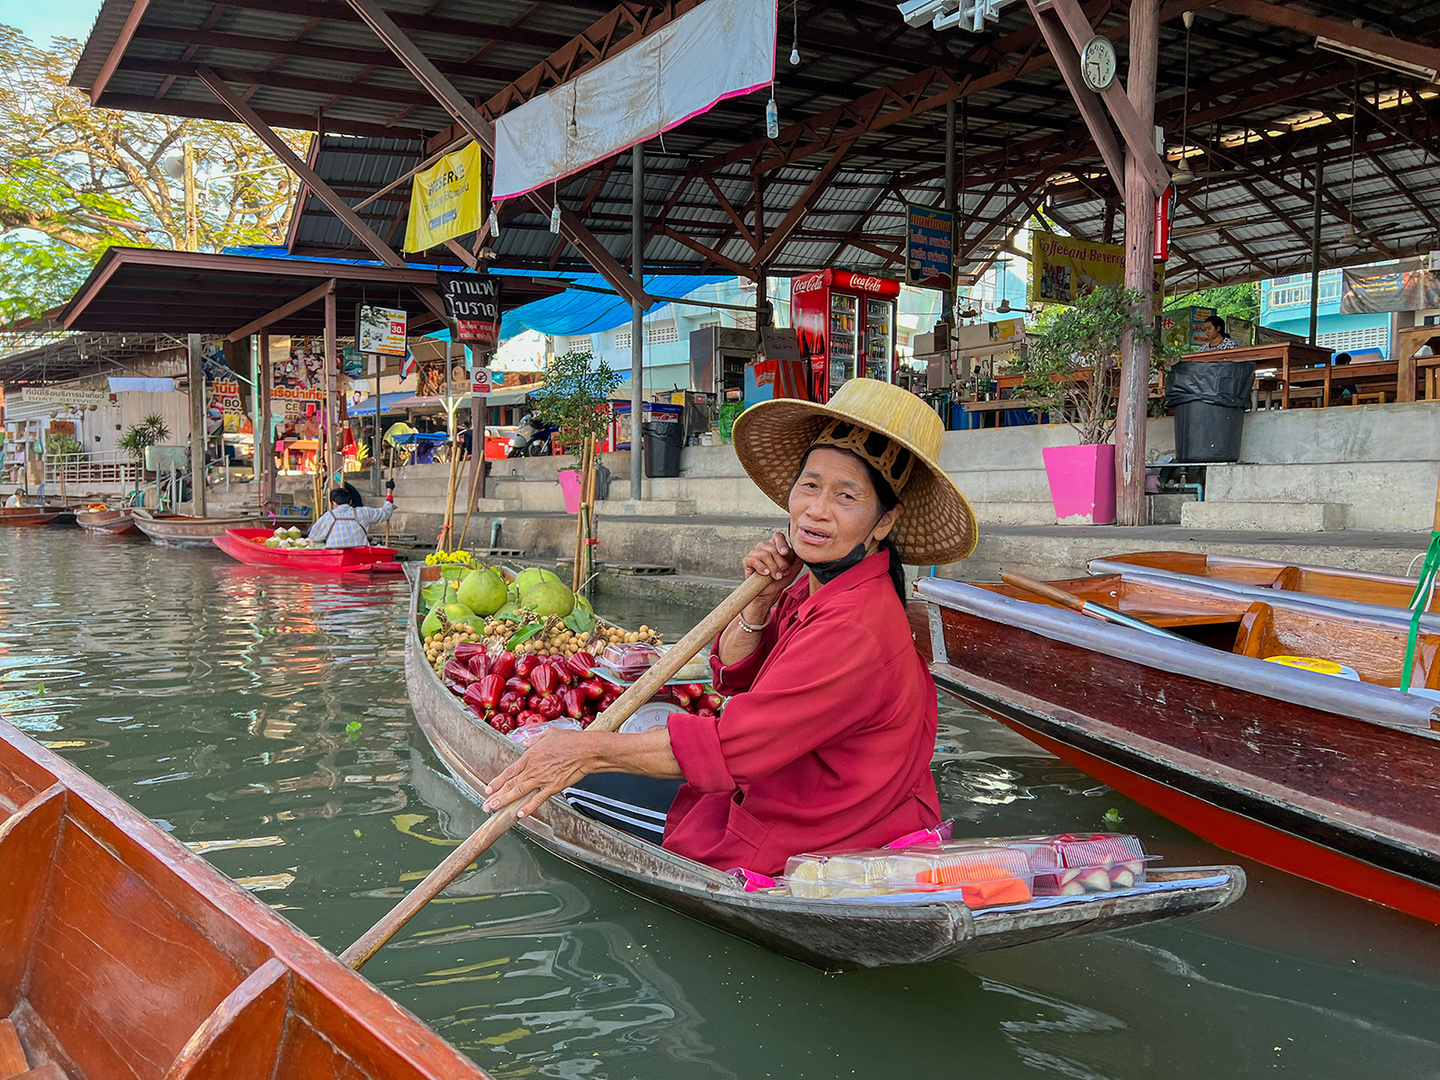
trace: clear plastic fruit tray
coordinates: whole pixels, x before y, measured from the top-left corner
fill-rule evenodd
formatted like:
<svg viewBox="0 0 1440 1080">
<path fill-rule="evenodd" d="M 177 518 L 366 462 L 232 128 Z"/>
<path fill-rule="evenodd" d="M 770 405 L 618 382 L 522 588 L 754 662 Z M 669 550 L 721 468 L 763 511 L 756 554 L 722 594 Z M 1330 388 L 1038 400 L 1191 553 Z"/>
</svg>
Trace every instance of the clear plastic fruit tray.
<svg viewBox="0 0 1440 1080">
<path fill-rule="evenodd" d="M 1071 896 L 1112 891 L 1143 884 L 1146 856 L 1137 837 L 1106 834 L 1064 834 L 1060 835 L 967 840 L 898 849 L 875 849 L 799 855 L 788 859 L 784 875 L 778 881 L 793 897 L 811 899 L 860 899 L 900 893 L 957 893 L 972 907 L 1027 902 L 1035 897 Z"/>
</svg>

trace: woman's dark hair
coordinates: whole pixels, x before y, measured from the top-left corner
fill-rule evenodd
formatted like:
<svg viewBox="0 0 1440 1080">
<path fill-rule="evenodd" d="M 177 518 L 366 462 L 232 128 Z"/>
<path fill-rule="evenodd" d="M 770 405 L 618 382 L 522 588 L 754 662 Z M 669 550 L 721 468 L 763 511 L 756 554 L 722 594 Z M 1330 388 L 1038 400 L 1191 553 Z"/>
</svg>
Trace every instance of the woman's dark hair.
<svg viewBox="0 0 1440 1080">
<path fill-rule="evenodd" d="M 898 496 L 889 482 L 878 470 L 862 457 L 852 451 L 822 444 L 808 448 L 797 470 L 797 480 L 804 469 L 810 453 L 815 449 L 830 449 L 849 454 L 863 466 L 881 507 L 881 517 L 900 504 Z M 888 574 L 902 604 L 908 601 L 903 563 L 891 539 L 887 536 L 879 542 L 879 549 L 887 551 L 889 560 Z"/>
<path fill-rule="evenodd" d="M 351 483 L 346 483 L 330 491 L 330 501 L 333 506 L 347 505 L 353 507 L 359 507 L 363 505 L 363 500 L 358 490 Z"/>
<path fill-rule="evenodd" d="M 1206 322 L 1210 323 L 1222 336 L 1226 333 L 1226 323 L 1223 317 L 1217 315 L 1207 317 Z"/>
</svg>

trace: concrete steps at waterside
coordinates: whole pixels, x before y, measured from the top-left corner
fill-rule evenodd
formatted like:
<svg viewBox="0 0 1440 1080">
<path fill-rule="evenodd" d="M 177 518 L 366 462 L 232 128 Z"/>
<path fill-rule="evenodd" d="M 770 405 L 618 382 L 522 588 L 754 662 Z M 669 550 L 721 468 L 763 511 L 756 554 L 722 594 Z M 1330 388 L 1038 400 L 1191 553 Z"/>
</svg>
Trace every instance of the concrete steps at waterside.
<svg viewBox="0 0 1440 1080">
<path fill-rule="evenodd" d="M 1248 530 L 1283 533 L 1304 533 L 1337 531 L 1346 529 L 1348 508 L 1345 504 L 1325 503 L 1207 501 L 1187 502 L 1181 506 L 1180 524 L 1187 528 Z"/>
</svg>

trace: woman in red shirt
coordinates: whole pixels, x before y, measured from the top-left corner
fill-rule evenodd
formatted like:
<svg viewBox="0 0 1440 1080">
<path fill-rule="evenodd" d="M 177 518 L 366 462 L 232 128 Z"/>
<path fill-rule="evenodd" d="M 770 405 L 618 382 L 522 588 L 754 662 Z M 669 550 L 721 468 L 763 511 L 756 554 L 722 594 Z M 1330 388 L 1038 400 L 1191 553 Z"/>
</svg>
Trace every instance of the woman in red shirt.
<svg viewBox="0 0 1440 1080">
<path fill-rule="evenodd" d="M 903 564 L 924 565 L 956 561 L 972 551 L 977 537 L 969 504 L 937 464 L 944 428 L 919 398 L 888 384 L 862 378 L 846 384 L 827 406 L 783 398 L 751 407 L 735 422 L 736 455 L 762 490 L 790 512 L 790 529 L 758 545 L 743 561 L 746 574 L 765 574 L 772 582 L 720 635 L 711 656 L 717 690 L 732 695 L 719 719 L 673 714 L 666 728 L 642 734 L 553 731 L 492 782 L 485 806 L 491 810 L 538 787 L 522 815 L 590 773 L 615 772 L 685 780 L 665 815 L 664 847 L 718 868 L 778 873 L 790 855 L 833 848 L 878 846 L 939 821 L 938 798 L 929 768 L 937 725 L 937 690 L 913 643 L 904 608 Z"/>
</svg>

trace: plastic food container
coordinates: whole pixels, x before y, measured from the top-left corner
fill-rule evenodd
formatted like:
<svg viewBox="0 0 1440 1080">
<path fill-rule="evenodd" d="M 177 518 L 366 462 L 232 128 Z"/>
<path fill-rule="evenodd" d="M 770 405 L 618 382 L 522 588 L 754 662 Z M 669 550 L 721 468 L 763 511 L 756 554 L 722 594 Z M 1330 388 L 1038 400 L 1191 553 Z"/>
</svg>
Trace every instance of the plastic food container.
<svg viewBox="0 0 1440 1080">
<path fill-rule="evenodd" d="M 908 892 L 959 892 L 966 903 L 976 907 L 1007 903 L 1023 903 L 1032 899 L 1031 872 L 1024 852 L 1000 847 L 943 845 L 895 850 L 886 849 L 802 855 L 788 859 L 782 882 L 792 896 L 811 899 L 864 898 Z"/>
<path fill-rule="evenodd" d="M 658 647 L 645 644 L 628 643 L 608 645 L 597 659 L 600 663 L 609 668 L 624 681 L 631 682 L 641 677 L 649 668 L 660 654 Z"/>
<path fill-rule="evenodd" d="M 712 675 L 710 664 L 711 650 L 707 647 L 689 661 L 672 677 L 672 681 L 708 683 Z M 662 655 L 667 652 L 670 646 L 662 646 L 659 650 Z"/>
<path fill-rule="evenodd" d="M 1000 846 L 1024 852 L 1034 876 L 1035 896 L 1073 896 L 1130 888 L 1145 883 L 1145 863 L 1157 857 L 1146 855 L 1138 838 L 1132 835 L 1101 833 L 1084 833 L 1021 837 L 1012 837 L 966 842 Z"/>
</svg>

